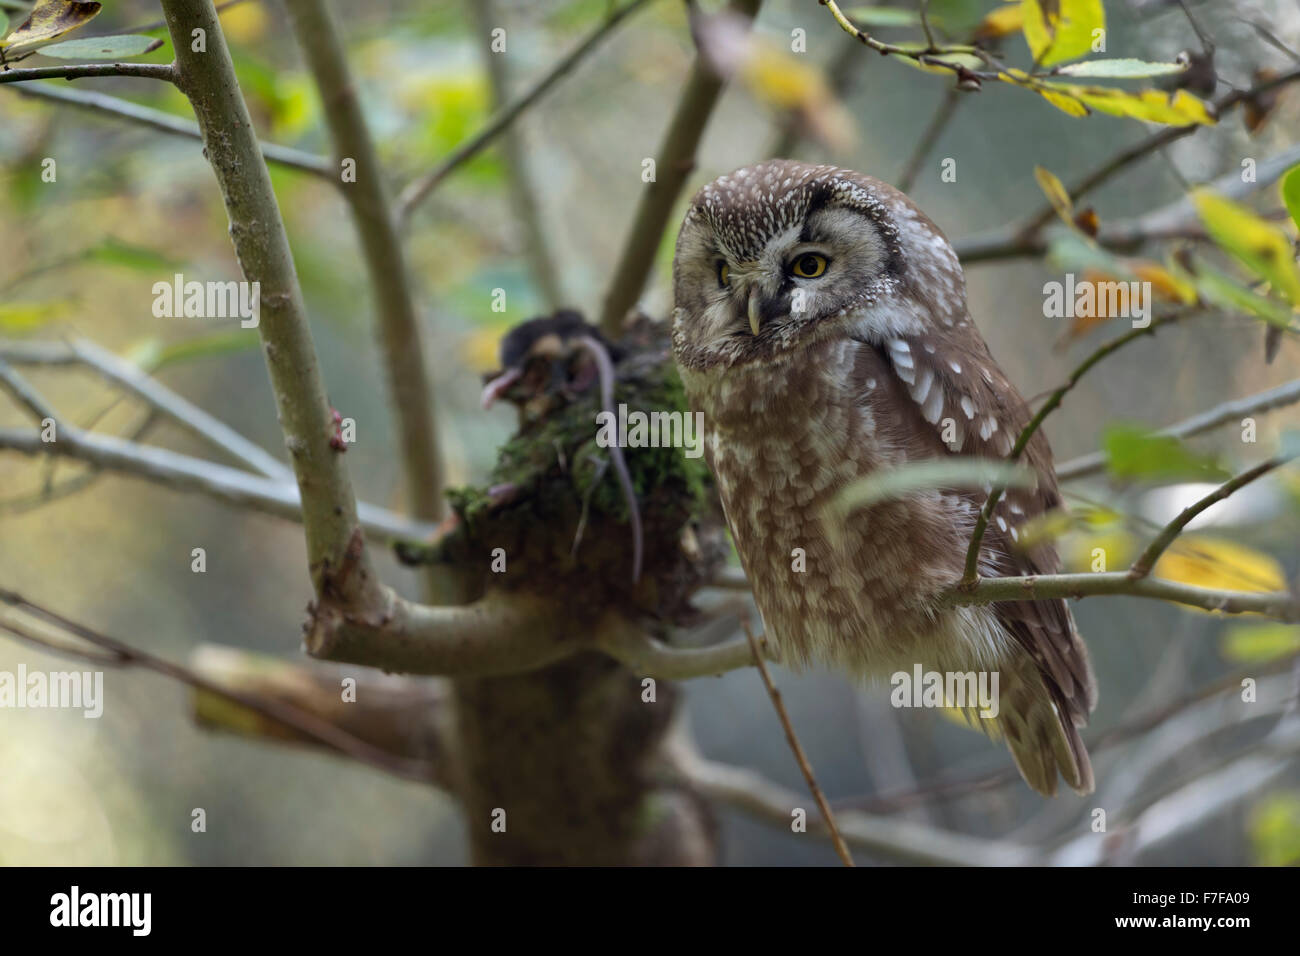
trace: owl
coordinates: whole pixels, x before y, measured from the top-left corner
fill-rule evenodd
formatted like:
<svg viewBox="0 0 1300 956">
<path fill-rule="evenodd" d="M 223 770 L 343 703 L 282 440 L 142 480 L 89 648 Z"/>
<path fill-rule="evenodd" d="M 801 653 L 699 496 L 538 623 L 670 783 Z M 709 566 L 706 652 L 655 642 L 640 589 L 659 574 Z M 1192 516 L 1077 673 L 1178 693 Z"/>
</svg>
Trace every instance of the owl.
<svg viewBox="0 0 1300 956">
<path fill-rule="evenodd" d="M 828 506 L 843 488 L 878 471 L 955 455 L 1005 459 L 1030 416 L 1026 403 L 996 363 L 968 313 L 962 269 L 944 234 L 902 193 L 869 176 L 831 166 L 773 160 L 724 175 L 697 193 L 683 221 L 675 249 L 673 349 L 691 409 L 703 413 L 705 458 L 714 474 L 727 520 L 771 644 L 783 661 L 797 668 L 817 661 L 866 680 L 886 680 L 898 672 L 982 673 L 998 680 L 997 726 L 1026 782 L 1043 795 L 1056 793 L 1058 772 L 1080 794 L 1093 790 L 1093 772 L 1079 732 L 1097 699 L 1088 654 L 1063 599 L 947 607 L 938 596 L 961 580 L 967 548 L 988 489 L 921 489 L 828 521 Z M 1008 491 L 993 513 L 983 541 L 978 571 L 985 576 L 1054 573 L 1060 562 L 1051 545 L 1017 546 L 1025 522 L 1061 504 L 1049 447 L 1039 431 L 1021 455 L 1037 486 Z"/>
</svg>

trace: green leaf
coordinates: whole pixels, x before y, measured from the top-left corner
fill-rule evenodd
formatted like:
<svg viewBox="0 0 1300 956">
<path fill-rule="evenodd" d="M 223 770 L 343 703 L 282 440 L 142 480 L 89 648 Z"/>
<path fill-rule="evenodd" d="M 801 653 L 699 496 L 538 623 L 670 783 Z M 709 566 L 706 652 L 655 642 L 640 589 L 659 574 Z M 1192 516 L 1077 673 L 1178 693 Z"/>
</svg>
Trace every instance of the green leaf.
<svg viewBox="0 0 1300 956">
<path fill-rule="evenodd" d="M 1160 76 L 1184 72 L 1187 68 L 1187 63 L 1163 63 L 1151 62 L 1130 58 L 1110 58 L 1083 61 L 1058 67 L 1054 72 L 1060 75 L 1075 77 L 1106 78 L 1139 78 Z"/>
<path fill-rule="evenodd" d="M 1294 315 L 1287 305 L 1261 295 L 1241 285 L 1237 281 L 1223 273 L 1203 264 L 1198 264 L 1197 273 L 1192 280 L 1203 299 L 1224 309 L 1245 312 L 1282 328 L 1291 328 Z"/>
<path fill-rule="evenodd" d="M 13 32 L 0 41 L 0 49 L 8 55 L 31 52 L 86 24 L 100 12 L 101 6 L 100 2 L 77 2 L 73 0 L 38 0 L 32 12 Z"/>
<path fill-rule="evenodd" d="M 1289 170 L 1282 178 L 1280 189 L 1283 200 L 1295 224 L 1300 228 L 1300 164 Z"/>
<path fill-rule="evenodd" d="M 80 253 L 78 258 L 86 262 L 129 269 L 149 273 L 161 271 L 174 272 L 181 261 L 146 247 L 135 245 L 110 236 Z"/>
<path fill-rule="evenodd" d="M 1105 30 L 1105 11 L 1101 0 L 1021 0 L 1024 19 L 1023 32 L 1035 61 L 1043 65 L 1050 65 L 1079 57 L 1091 51 L 1094 41 L 1093 30 Z"/>
<path fill-rule="evenodd" d="M 1196 454 L 1175 437 L 1157 434 L 1144 426 L 1122 423 L 1107 427 L 1103 437 L 1103 449 L 1107 459 L 1107 467 L 1112 476 L 1123 479 L 1164 480 L 1198 479 L 1207 480 L 1226 478 L 1228 474 L 1210 457 Z"/>
<path fill-rule="evenodd" d="M 142 35 L 115 35 L 82 38 L 56 43 L 43 47 L 40 51 L 43 56 L 77 60 L 116 59 L 142 55 L 162 46 L 162 40 Z"/>
<path fill-rule="evenodd" d="M 8 27 L 8 14 L 0 7 L 0 37 L 3 37 Z"/>
<path fill-rule="evenodd" d="M 1247 664 L 1264 663 L 1300 650 L 1300 627 L 1278 623 L 1236 625 L 1226 630 L 1221 640 L 1221 655 L 1228 660 Z"/>
<path fill-rule="evenodd" d="M 68 313 L 72 309 L 73 301 L 64 299 L 45 302 L 25 303 L 0 303 L 0 331 L 15 333 L 21 333 L 33 330 Z"/>
<path fill-rule="evenodd" d="M 164 346 L 155 354 L 150 370 L 156 370 L 165 366 L 201 359 L 221 356 L 254 349 L 260 341 L 257 331 L 238 329 L 181 341 Z"/>
<path fill-rule="evenodd" d="M 1280 793 L 1267 798 L 1251 810 L 1248 828 L 1256 860 L 1262 866 L 1293 866 L 1300 863 L 1300 797 L 1294 794 Z"/>
<path fill-rule="evenodd" d="M 930 489 L 971 488 L 976 490 L 992 485 L 1020 488 L 1035 486 L 1036 478 L 1032 470 L 1024 466 L 991 459 L 967 457 L 953 457 L 934 461 L 919 462 L 877 472 L 846 487 L 827 505 L 823 517 L 833 529 L 842 524 L 844 518 L 853 512 L 885 500 L 901 498 L 915 492 Z"/>
<path fill-rule="evenodd" d="M 1250 209 L 1205 189 L 1193 190 L 1192 199 L 1200 217 L 1212 239 L 1224 250 L 1261 278 L 1269 282 L 1276 291 L 1287 298 L 1293 305 L 1300 306 L 1300 274 L 1290 240 L 1282 229 L 1257 215 Z"/>
</svg>

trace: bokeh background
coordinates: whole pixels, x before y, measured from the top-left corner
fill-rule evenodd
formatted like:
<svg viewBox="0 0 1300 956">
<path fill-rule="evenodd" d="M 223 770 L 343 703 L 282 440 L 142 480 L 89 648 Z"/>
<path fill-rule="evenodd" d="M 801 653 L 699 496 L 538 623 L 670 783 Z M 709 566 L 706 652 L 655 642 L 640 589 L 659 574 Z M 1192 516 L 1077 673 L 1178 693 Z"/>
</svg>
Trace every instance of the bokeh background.
<svg viewBox="0 0 1300 956">
<path fill-rule="evenodd" d="M 437 792 L 329 756 L 205 733 L 194 727 L 187 690 L 151 674 L 109 670 L 104 718 L 57 711 L 0 711 L 0 862 L 7 864 L 463 864 L 466 844 L 454 803 Z M 198 144 L 28 98 L 0 85 L 0 337 L 48 340 L 79 334 L 136 360 L 162 360 L 158 378 L 275 454 L 284 455 L 256 335 L 232 322 L 153 318 L 151 284 L 178 271 L 201 280 L 238 278 L 219 195 Z M 107 473 L 79 493 L 32 507 L 51 466 L 0 451 L 0 583 L 141 647 L 180 661 L 206 641 L 293 658 L 310 589 L 297 525 Z M 660 0 L 633 16 L 517 126 L 565 301 L 596 311 L 641 187 L 641 159 L 653 156 L 694 53 L 682 3 Z M 414 216 L 408 238 L 453 484 L 482 479 L 513 424 L 509 410 L 480 411 L 477 394 L 503 328 L 540 312 L 500 152 L 491 149 L 455 174 Z M 484 122 L 493 108 L 478 23 L 466 2 L 335 2 L 381 157 L 398 185 L 431 167 Z M 961 100 L 910 189 L 915 200 L 955 240 L 1015 221 L 1043 204 L 1032 170 L 1041 164 L 1069 183 L 1148 132 L 1139 122 L 1111 117 L 1069 118 L 1025 90 L 990 88 Z M 398 507 L 401 477 L 370 318 L 371 302 L 348 212 L 328 183 L 272 167 L 333 404 L 360 424 L 348 462 L 362 499 Z M 1059 460 L 1096 450 L 1105 426 L 1118 420 L 1164 425 L 1219 402 L 1295 378 L 1300 349 L 1292 339 L 1265 365 L 1260 325 L 1245 318 L 1195 319 L 1130 347 L 1089 377 L 1046 426 Z M 830 673 L 777 674 L 793 721 L 832 800 L 848 800 L 1010 763 L 1004 749 L 930 711 L 893 711 L 885 690 L 857 688 Z M 1227 706 L 1196 723 L 1095 754 L 1099 796 L 1042 802 L 1019 783 L 953 801 L 930 801 L 901 816 L 983 836 L 1049 843 L 1085 833 L 1089 808 L 1144 803 L 1251 750 L 1279 714 L 1238 720 Z M 1261 658 L 1234 621 L 1151 602 L 1091 598 L 1075 607 L 1102 687 L 1093 732 L 1110 728 Z M 796 157 L 833 161 L 895 182 L 950 84 L 855 47 L 814 0 L 768 0 L 758 23 L 762 35 L 786 49 L 792 28 L 807 30 L 805 61 L 847 77 L 835 143 L 796 137 Z M 1062 274 L 1053 263 L 1025 260 L 972 266 L 967 273 L 972 313 L 1000 362 L 1027 397 L 1054 387 L 1108 331 L 1063 344 L 1063 322 L 1043 318 L 1042 284 Z M 277 3 L 243 2 L 222 14 L 243 89 L 263 139 L 327 155 L 318 101 Z M 1287 95 L 1253 136 L 1237 116 L 1150 157 L 1092 198 L 1103 221 L 1158 207 L 1203 182 L 1294 144 L 1300 97 Z M 1300 853 L 1300 782 L 1291 765 L 1245 798 L 1188 818 L 1139 862 L 1160 864 L 1294 862 Z M 712 758 L 751 767 L 801 793 L 803 786 L 757 676 L 749 670 L 687 685 L 688 710 L 701 750 Z M 1244 87 L 1257 68 L 1294 69 L 1292 57 L 1263 40 L 1250 21 L 1264 22 L 1281 42 L 1300 48 L 1300 8 L 1288 0 L 1190 4 L 1217 44 L 1220 77 Z M 510 87 L 523 90 L 602 19 L 603 0 L 497 0 L 495 13 L 508 30 Z M 704 139 L 691 187 L 769 154 L 787 118 L 753 88 L 729 88 Z M 1251 547 L 1255 559 L 1294 582 L 1299 564 L 1296 503 L 1276 480 L 1241 519 L 1209 530 Z M 1199 42 L 1175 4 L 1108 0 L 1110 55 L 1168 59 Z M 720 808 L 728 864 L 834 864 L 831 847 Z M 113 393 L 90 373 L 54 368 L 29 376 L 75 422 L 109 407 Z M 1259 417 L 1259 446 L 1243 446 L 1232 427 L 1196 441 L 1231 464 L 1257 460 L 1300 415 L 1287 409 Z M 77 81 L 188 117 L 181 94 L 145 80 Z M 1118 510 L 1167 515 L 1137 488 L 1091 481 L 1073 490 Z M 1066 540 L 1073 566 L 1103 539 L 1117 568 L 1128 539 L 1118 524 Z M 0 670 L 76 667 L 0 636 Z M 96 28 L 132 27 L 160 17 L 156 3 L 108 2 Z M 669 231 L 642 306 L 654 317 L 668 314 Z M 163 424 L 150 440 L 190 454 L 205 453 L 191 437 Z M 934 2 L 935 12 L 979 17 L 998 4 Z M 114 404 L 99 427 L 127 429 L 135 406 Z M 0 399 L 0 426 L 26 425 L 22 411 Z M 388 564 L 386 579 L 414 595 L 413 575 Z M 57 158 L 58 183 L 40 181 L 40 158 Z M 190 572 L 191 548 L 207 549 L 207 573 Z M 207 810 L 207 834 L 190 833 L 194 807 Z M 956 159 L 957 182 L 940 180 L 942 159 Z M 1028 58 L 1014 35 L 1003 46 L 1018 63 Z M 507 312 L 490 309 L 495 288 L 507 290 Z M 77 475 L 80 466 L 61 462 L 55 480 Z"/>
</svg>

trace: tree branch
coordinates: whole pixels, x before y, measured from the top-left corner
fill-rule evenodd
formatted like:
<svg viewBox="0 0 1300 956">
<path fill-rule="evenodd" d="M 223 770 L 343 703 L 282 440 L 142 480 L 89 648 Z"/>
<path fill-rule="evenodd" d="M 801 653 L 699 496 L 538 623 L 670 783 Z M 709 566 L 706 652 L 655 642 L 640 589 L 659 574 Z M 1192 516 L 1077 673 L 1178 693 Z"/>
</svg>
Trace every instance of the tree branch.
<svg viewBox="0 0 1300 956">
<path fill-rule="evenodd" d="M 1201 234 L 1198 215 L 1190 198 L 1185 196 L 1146 214 L 1102 224 L 1095 241 L 1103 247 L 1125 251 L 1134 249 L 1146 241 L 1184 237 L 1194 232 Z M 975 263 L 1043 255 L 1050 245 L 1040 230 L 1025 232 L 1022 227 L 1012 226 L 953 242 L 953 247 L 965 267 Z M 1273 183 L 1300 160 L 1300 143 L 1256 165 L 1256 180 L 1244 183 L 1238 170 L 1212 181 L 1210 188 L 1230 199 L 1239 200 Z"/>
<path fill-rule="evenodd" d="M 846 842 L 853 847 L 884 858 L 912 864 L 978 866 L 1011 866 L 1031 864 L 1036 856 L 1030 849 L 998 841 L 991 841 L 936 829 L 904 820 L 881 818 L 858 812 L 841 812 L 836 820 Z M 789 829 L 794 819 L 794 811 L 804 804 L 804 798 L 749 769 L 731 766 L 701 757 L 689 745 L 676 741 L 670 752 L 673 766 L 690 787 L 707 797 L 727 804 L 783 829 Z M 809 831 L 824 837 L 830 836 L 820 816 L 808 814 Z"/>
<path fill-rule="evenodd" d="M 422 337 L 410 276 L 381 167 L 356 92 L 345 48 L 324 0 L 286 0 L 292 28 L 316 84 L 337 162 L 355 161 L 355 181 L 344 181 L 343 189 L 363 251 L 375 303 L 375 315 L 399 433 L 399 448 L 404 469 L 407 500 L 415 517 L 436 522 L 444 516 L 444 465 L 436 437 L 435 397 L 425 359 Z"/>
<path fill-rule="evenodd" d="M 1161 556 L 1190 522 L 1210 507 L 1228 497 L 1241 488 L 1290 461 L 1295 456 L 1287 455 L 1268 460 L 1225 482 L 1212 492 L 1186 508 L 1174 519 L 1165 526 L 1129 569 L 1128 576 L 1134 579 L 1144 578 L 1149 574 Z"/>
<path fill-rule="evenodd" d="M 627 4 L 609 15 L 605 22 L 576 47 L 532 87 L 494 115 L 481 131 L 459 146 L 436 167 L 408 184 L 399 195 L 396 206 L 397 217 L 403 225 L 408 221 L 414 209 L 436 189 L 446 178 L 488 146 L 524 112 L 540 99 L 561 79 L 570 72 L 625 18 L 649 1 L 631 0 Z"/>
<path fill-rule="evenodd" d="M 827 830 L 832 843 L 843 865 L 850 867 L 856 866 L 836 824 L 834 816 L 797 736 L 784 705 L 779 691 L 772 680 L 767 668 L 757 639 L 753 636 L 747 620 L 741 621 L 751 653 L 751 658 L 756 665 L 766 690 L 781 724 L 789 746 L 821 815 L 822 822 Z"/>
<path fill-rule="evenodd" d="M 333 446 L 334 425 L 280 211 L 218 19 L 210 0 L 161 0 L 177 59 L 177 84 L 191 101 L 204 137 L 205 151 L 218 181 L 228 211 L 232 241 L 246 280 L 260 282 L 262 314 L 259 329 L 280 421 L 299 486 L 310 572 L 317 595 L 331 594 L 348 601 L 377 602 L 381 590 L 363 542 L 355 556 L 353 541 L 362 541 L 354 495 L 342 454 Z M 203 29 L 208 40 L 206 53 L 193 52 L 189 39 L 193 29 Z M 346 562 L 357 572 L 337 581 L 335 571 Z"/>
<path fill-rule="evenodd" d="M 501 149 L 510 189 L 512 219 L 516 222 L 534 285 L 546 310 L 551 313 L 565 304 L 561 281 L 553 260 L 546 232 L 543 227 L 537 193 L 532 182 L 524 140 L 514 123 L 501 132 Z M 474 24 L 491 91 L 493 111 L 499 111 L 508 103 L 511 83 L 508 57 L 492 50 L 492 30 L 501 25 L 500 9 L 494 0 L 468 0 L 467 5 Z"/>
<path fill-rule="evenodd" d="M 940 600 L 951 606 L 980 605 L 1004 601 L 1030 601 L 1061 598 L 1081 599 L 1089 596 L 1122 595 L 1159 600 L 1231 614 L 1254 613 L 1288 622 L 1300 621 L 1300 599 L 1285 592 L 1250 592 L 1208 589 L 1162 579 L 1144 578 L 1133 580 L 1126 571 L 991 578 L 982 578 L 973 585 L 960 586 L 945 593 Z"/>
<path fill-rule="evenodd" d="M 300 522 L 304 521 L 299 490 L 293 483 L 265 478 L 237 469 L 114 436 L 91 433 L 66 424 L 59 424 L 56 442 L 44 442 L 38 432 L 0 427 L 0 447 L 31 456 L 58 455 L 109 471 L 135 476 L 177 490 L 198 492 L 223 502 Z M 438 533 L 438 526 L 428 522 L 417 522 L 384 508 L 363 503 L 358 506 L 360 526 L 373 537 L 386 541 L 393 538 L 430 539 Z"/>
<path fill-rule="evenodd" d="M 619 338 L 626 315 L 635 305 L 651 272 L 660 242 L 668 226 L 673 209 L 694 166 L 697 148 L 725 83 L 702 54 L 697 54 L 658 152 L 655 164 L 655 180 L 644 186 L 603 301 L 599 328 L 610 338 Z M 762 0 L 731 0 L 727 9 L 752 21 L 757 15 Z"/>
<path fill-rule="evenodd" d="M 638 675 L 661 679 L 680 680 L 715 675 L 753 665 L 753 658 L 746 639 L 732 639 L 702 647 L 676 647 L 655 639 L 630 622 L 620 622 L 601 631 L 597 636 L 597 647 Z"/>
<path fill-rule="evenodd" d="M 184 667 L 97 632 L 32 602 L 14 592 L 0 588 L 0 602 L 23 611 L 47 630 L 50 626 L 108 652 L 114 665 L 138 667 L 149 670 L 230 702 L 349 757 L 407 779 L 430 782 L 429 768 L 421 761 L 413 761 L 385 751 L 314 714 L 273 699 L 263 699 L 224 687 Z M 51 641 L 31 632 L 28 627 L 4 617 L 0 624 L 9 633 L 48 649 L 67 654 L 79 653 L 71 644 Z M 98 664 L 111 663 L 100 655 L 90 654 L 88 659 Z"/>
<path fill-rule="evenodd" d="M 86 339 L 74 339 L 70 343 L 0 342 L 0 359 L 20 364 L 51 365 L 83 364 L 172 420 L 186 431 L 262 475 L 282 481 L 292 479 L 292 471 L 282 462 L 231 428 L 161 384 L 136 365 Z"/>
<path fill-rule="evenodd" d="M 448 790 L 457 775 L 450 767 L 443 725 L 450 716 L 444 686 L 434 680 L 409 678 L 318 662 L 294 662 L 221 645 L 203 644 L 190 655 L 190 670 L 211 684 L 261 701 L 271 700 L 312 715 L 382 751 L 421 766 L 422 778 Z M 193 695 L 194 715 L 198 726 L 259 740 L 321 746 L 320 740 L 276 721 L 268 721 L 224 695 L 197 689 Z M 354 681 L 351 698 L 344 699 L 344 679 Z"/>
<path fill-rule="evenodd" d="M 1084 360 L 1070 375 L 1066 382 L 1052 393 L 1021 432 L 1006 460 L 1011 463 L 1017 461 L 1030 440 L 1040 427 L 1047 416 L 1059 406 L 1064 398 L 1078 383 L 1087 372 L 1103 360 L 1136 339 L 1152 334 L 1160 327 L 1187 317 L 1193 310 L 1183 310 L 1152 320 L 1147 326 L 1134 329 L 1105 343 Z M 1006 488 L 998 485 L 989 495 L 976 521 L 966 556 L 962 583 L 967 586 L 978 579 L 978 563 L 982 539 L 993 511 Z"/>
<path fill-rule="evenodd" d="M 196 140 L 202 137 L 197 124 L 166 113 L 97 91 L 67 88 L 46 82 L 15 86 L 14 91 L 20 95 L 59 103 L 126 120 L 138 125 L 171 135 Z M 283 145 L 262 142 L 259 147 L 266 161 L 313 175 L 325 179 L 335 186 L 340 185 L 337 169 L 325 159 Z"/>
<path fill-rule="evenodd" d="M 1231 422 L 1236 424 L 1244 417 L 1300 402 L 1300 378 L 1257 394 L 1225 402 L 1159 431 L 1155 434 L 1183 438 L 1187 438 Z M 1089 476 L 1105 470 L 1107 459 L 1105 453 L 1095 452 L 1062 463 L 1056 469 L 1058 480 L 1065 481 Z"/>
<path fill-rule="evenodd" d="M 174 64 L 150 64 L 118 62 L 114 63 L 82 64 L 21 69 L 10 69 L 0 70 L 0 84 L 17 83 L 34 80 L 58 78 L 69 80 L 82 78 L 112 76 L 148 78 L 175 83 L 177 76 Z"/>
</svg>

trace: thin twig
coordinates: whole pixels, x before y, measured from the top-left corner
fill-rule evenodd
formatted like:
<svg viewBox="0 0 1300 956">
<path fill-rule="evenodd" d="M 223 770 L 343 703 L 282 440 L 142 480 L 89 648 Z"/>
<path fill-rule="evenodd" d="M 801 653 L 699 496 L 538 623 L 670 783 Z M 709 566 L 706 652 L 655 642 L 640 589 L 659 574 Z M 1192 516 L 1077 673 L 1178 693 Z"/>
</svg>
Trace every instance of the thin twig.
<svg viewBox="0 0 1300 956">
<path fill-rule="evenodd" d="M 1064 384 L 1053 392 L 1021 432 L 1007 458 L 1008 463 L 1017 461 L 1030 440 L 1040 427 L 1047 416 L 1059 406 L 1064 398 L 1090 369 L 1131 342 L 1151 334 L 1164 325 L 1181 320 L 1192 313 L 1190 309 L 1153 319 L 1146 327 L 1134 329 L 1104 344 L 1094 352 L 1072 372 Z M 993 511 L 1005 491 L 1005 487 L 997 486 L 990 493 L 976 522 L 967 552 L 962 584 L 968 587 L 978 579 L 978 563 L 982 540 Z"/>
<path fill-rule="evenodd" d="M 829 804 L 816 779 L 782 702 L 780 691 L 774 685 L 764 661 L 764 657 L 746 619 L 742 619 L 742 625 L 755 663 L 784 730 L 786 738 L 829 831 L 832 842 L 844 866 L 851 867 L 855 865 L 847 847 L 837 827 Z"/>
<path fill-rule="evenodd" d="M 923 164 L 954 115 L 959 101 L 964 98 L 961 91 L 951 87 L 945 94 L 916 147 L 904 166 L 896 185 L 901 192 L 910 192 Z"/>
<path fill-rule="evenodd" d="M 375 747 L 316 716 L 278 701 L 261 699 L 230 690 L 196 674 L 187 668 L 100 633 L 33 602 L 8 589 L 0 588 L 0 602 L 20 609 L 114 656 L 116 664 L 141 667 L 236 703 L 270 720 L 284 725 L 323 744 L 333 750 L 403 778 L 428 782 L 431 778 L 430 768 L 422 762 L 399 757 Z M 28 638 L 27 631 L 5 624 L 5 630 L 24 639 Z M 64 653 L 75 653 L 72 647 L 60 644 L 56 649 Z M 49 641 L 37 641 L 41 646 L 49 647 Z M 103 663 L 97 654 L 90 659 Z"/>
<path fill-rule="evenodd" d="M 436 395 L 428 364 L 413 282 L 386 186 L 386 178 L 358 96 L 345 45 L 325 0 L 286 0 L 292 29 L 324 106 L 324 118 L 339 170 L 348 159 L 355 163 L 355 174 L 342 188 L 362 251 L 374 303 L 374 316 L 398 434 L 397 443 L 405 481 L 405 496 L 414 517 L 435 522 L 445 517 L 445 466 L 436 430 Z"/>
<path fill-rule="evenodd" d="M 1162 555 L 1191 521 L 1213 505 L 1225 499 L 1241 488 L 1290 461 L 1294 456 L 1288 455 L 1270 459 L 1223 483 L 1212 492 L 1186 508 L 1163 528 L 1152 542 L 1132 564 L 1128 572 L 1130 578 L 1139 579 L 1147 576 Z"/>
<path fill-rule="evenodd" d="M 197 123 L 117 97 L 97 91 L 67 87 L 52 83 L 19 84 L 13 88 L 18 95 L 51 101 L 126 120 L 134 124 L 170 135 L 201 141 L 202 136 Z M 335 186 L 342 184 L 336 168 L 326 159 L 289 147 L 274 143 L 261 142 L 260 149 L 267 162 L 310 174 L 323 179 Z"/>
<path fill-rule="evenodd" d="M 399 222 L 406 223 L 414 209 L 436 189 L 446 178 L 488 146 L 524 112 L 545 95 L 556 83 L 570 72 L 623 20 L 650 0 L 631 0 L 628 4 L 610 14 L 606 21 L 576 47 L 531 88 L 493 116 L 479 132 L 459 146 L 436 167 L 414 180 L 403 189 L 397 198 L 396 211 Z"/>
<path fill-rule="evenodd" d="M 32 456 L 56 455 L 83 462 L 104 470 L 130 475 L 179 490 L 198 492 L 220 501 L 300 522 L 304 521 L 298 488 L 291 482 L 269 479 L 238 469 L 113 436 L 90 433 L 65 425 L 59 425 L 57 441 L 44 442 L 39 432 L 0 427 L 0 450 L 6 449 Z M 420 522 L 375 505 L 360 503 L 358 507 L 360 525 L 372 537 L 385 541 L 394 538 L 429 540 L 438 533 L 438 526 L 431 522 Z"/>
<path fill-rule="evenodd" d="M 1185 438 L 1197 435 L 1229 423 L 1238 423 L 1245 417 L 1300 402 L 1300 378 L 1257 394 L 1228 401 L 1158 431 L 1157 435 Z M 1105 469 L 1108 457 L 1103 453 L 1090 453 L 1063 463 L 1056 468 L 1058 479 L 1062 481 L 1073 480 L 1097 474 Z"/>
<path fill-rule="evenodd" d="M 1079 180 L 1068 189 L 1071 200 L 1077 202 L 1081 197 L 1097 188 L 1134 163 L 1203 128 L 1198 124 L 1164 128 L 1128 147 Z M 1244 102 L 1277 88 L 1300 80 L 1300 68 L 1260 82 L 1248 90 L 1230 92 L 1214 103 L 1216 115 L 1220 116 Z M 1017 230 L 1026 234 L 1034 233 L 1053 220 L 1056 214 L 1050 203 L 1044 205 Z"/>
<path fill-rule="evenodd" d="M 652 270 L 656 254 L 678 199 L 695 164 L 697 149 L 725 84 L 702 53 L 696 55 L 667 130 L 656 155 L 654 180 L 644 185 L 602 302 L 600 328 L 608 337 L 617 338 L 622 334 L 624 320 L 639 298 Z M 762 0 L 731 0 L 727 9 L 751 22 L 756 16 Z"/>
</svg>

